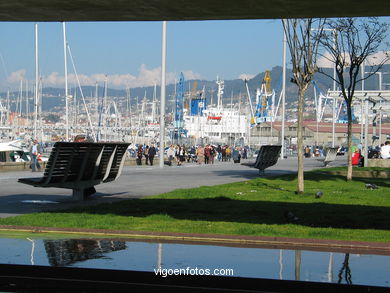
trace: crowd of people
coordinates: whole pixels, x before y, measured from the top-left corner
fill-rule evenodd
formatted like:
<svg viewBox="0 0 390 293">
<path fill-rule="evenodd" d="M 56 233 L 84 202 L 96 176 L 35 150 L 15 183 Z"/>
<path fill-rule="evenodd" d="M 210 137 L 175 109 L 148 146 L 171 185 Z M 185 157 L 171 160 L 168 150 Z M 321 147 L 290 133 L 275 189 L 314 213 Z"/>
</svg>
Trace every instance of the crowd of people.
<svg viewBox="0 0 390 293">
<path fill-rule="evenodd" d="M 373 147 L 369 147 L 367 155 L 368 159 L 390 159 L 390 141 L 387 141 L 379 146 Z M 352 165 L 363 166 L 364 162 L 364 158 L 362 152 L 362 145 L 355 145 L 351 147 Z M 304 151 L 304 155 L 306 158 L 315 157 L 322 157 L 326 155 L 326 152 L 323 147 L 319 146 L 305 146 Z M 339 155 L 343 155 L 347 152 L 347 148 L 343 147 L 339 147 L 338 152 Z"/>
<path fill-rule="evenodd" d="M 321 146 L 306 146 L 304 149 L 304 155 L 306 158 L 313 157 L 323 157 L 325 155 L 325 151 L 323 147 Z"/>
<path fill-rule="evenodd" d="M 175 164 L 179 166 L 186 162 L 190 162 L 200 164 L 214 164 L 215 161 L 227 162 L 234 161 L 235 163 L 239 163 L 241 159 L 248 159 L 248 149 L 245 147 L 235 147 L 227 145 L 212 145 L 212 144 L 192 146 L 188 146 L 177 144 L 178 145 L 171 144 L 166 150 L 166 164 L 169 165 Z M 138 145 L 135 151 L 130 153 L 137 158 L 136 159 L 137 165 L 142 165 L 144 161 L 144 165 L 153 165 L 154 157 L 159 153 L 159 149 L 152 144 L 150 145 Z"/>
<path fill-rule="evenodd" d="M 136 152 L 137 160 L 136 158 L 137 165 L 142 165 L 142 159 L 145 158 L 145 165 L 149 165 L 153 166 L 154 158 L 156 156 L 157 152 L 157 150 L 153 143 L 151 146 L 147 145 L 139 145 Z"/>
<path fill-rule="evenodd" d="M 175 164 L 179 166 L 186 162 L 190 162 L 200 164 L 214 164 L 214 161 L 239 163 L 241 159 L 247 159 L 249 150 L 247 147 L 236 147 L 228 145 L 214 145 L 210 144 L 193 146 L 177 145 L 171 144 L 165 151 L 166 157 L 165 164 L 170 165 Z M 152 144 L 150 145 L 138 145 L 133 155 L 136 156 L 137 165 L 153 165 L 154 157 L 159 154 L 159 149 Z M 390 159 L 390 141 L 387 141 L 383 144 L 369 151 L 368 158 L 377 158 Z M 321 146 L 304 146 L 304 155 L 306 158 L 315 157 L 322 157 L 326 156 L 326 149 Z M 363 163 L 362 149 L 357 146 L 352 146 L 352 165 L 362 165 Z M 347 153 L 347 150 L 340 147 L 337 154 Z"/>
<path fill-rule="evenodd" d="M 228 145 L 212 145 L 212 144 L 192 146 L 178 145 L 171 144 L 165 151 L 167 159 L 165 163 L 169 165 L 176 164 L 180 166 L 185 162 L 190 162 L 199 164 L 214 164 L 215 161 L 240 163 L 240 159 L 247 159 L 249 150 L 248 147 L 236 147 Z M 136 158 L 137 165 L 149 165 L 153 166 L 155 157 L 161 152 L 153 143 L 150 145 L 139 145 L 134 149 L 130 149 L 130 155 Z M 390 141 L 386 141 L 383 145 L 370 149 L 368 154 L 368 158 L 375 158 L 390 159 Z M 31 160 L 32 162 L 31 167 L 34 173 L 39 167 L 38 159 L 42 151 L 42 147 L 37 140 L 33 140 L 30 149 Z M 304 146 L 304 155 L 306 158 L 313 157 L 322 157 L 326 155 L 326 150 L 321 146 Z M 357 146 L 352 146 L 352 165 L 362 165 L 363 159 L 361 147 Z M 91 141 L 88 137 L 79 135 L 75 137 L 74 142 L 87 142 Z M 341 147 L 338 152 L 342 153 Z"/>
</svg>

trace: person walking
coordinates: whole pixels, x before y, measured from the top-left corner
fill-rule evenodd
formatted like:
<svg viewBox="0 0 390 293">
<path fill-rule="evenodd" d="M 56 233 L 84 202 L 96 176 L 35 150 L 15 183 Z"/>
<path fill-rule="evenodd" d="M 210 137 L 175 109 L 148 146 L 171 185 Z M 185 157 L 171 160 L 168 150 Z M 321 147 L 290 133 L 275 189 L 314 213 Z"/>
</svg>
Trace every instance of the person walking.
<svg viewBox="0 0 390 293">
<path fill-rule="evenodd" d="M 216 153 L 215 147 L 212 145 L 210 145 L 210 151 L 209 162 L 210 164 L 214 164 L 214 160 Z"/>
<path fill-rule="evenodd" d="M 221 145 L 218 145 L 216 150 L 217 152 L 217 157 L 218 161 L 221 161 L 222 159 L 222 149 Z"/>
<path fill-rule="evenodd" d="M 151 147 L 150 147 L 148 152 L 150 165 L 153 166 L 153 164 L 154 156 L 155 156 L 157 152 L 155 147 L 154 144 L 151 144 Z"/>
<path fill-rule="evenodd" d="M 41 151 L 41 147 L 36 139 L 35 140 L 34 138 L 33 143 L 30 148 L 31 162 L 31 166 L 32 172 L 36 172 L 40 167 L 38 161 L 38 156 L 40 155 Z"/>
<path fill-rule="evenodd" d="M 170 167 L 172 164 L 173 159 L 174 161 L 175 155 L 175 150 L 173 145 L 170 145 L 169 149 L 167 150 L 168 164 Z"/>
<path fill-rule="evenodd" d="M 226 157 L 227 161 L 231 162 L 229 161 L 231 161 L 232 151 L 232 147 L 230 146 L 226 146 Z"/>
<path fill-rule="evenodd" d="M 181 146 L 177 145 L 174 147 L 175 153 L 175 157 L 177 166 L 179 166 L 180 161 L 179 156 L 180 151 L 180 147 Z"/>
<path fill-rule="evenodd" d="M 210 145 L 206 145 L 206 147 L 204 149 L 204 158 L 205 164 L 209 164 L 210 154 Z"/>
<path fill-rule="evenodd" d="M 137 158 L 136 163 L 137 161 L 137 165 L 142 165 L 143 150 L 142 145 L 139 145 L 137 149 Z"/>
<path fill-rule="evenodd" d="M 306 146 L 304 150 L 304 157 L 306 158 L 310 158 L 310 150 L 309 146 Z"/>
<path fill-rule="evenodd" d="M 226 152 L 227 146 L 223 146 L 221 150 L 221 155 L 222 153 L 221 157 L 223 162 L 226 161 L 227 161 L 226 156 Z"/>
<path fill-rule="evenodd" d="M 247 148 L 245 147 L 243 147 L 242 154 L 242 159 L 247 159 Z"/>
<path fill-rule="evenodd" d="M 381 158 L 386 159 L 390 159 L 390 141 L 386 141 L 384 145 L 385 146 L 382 146 L 380 150 L 380 154 Z"/>
<path fill-rule="evenodd" d="M 150 146 L 146 145 L 144 150 L 145 164 L 148 165 L 149 165 L 149 147 Z"/>
<path fill-rule="evenodd" d="M 197 163 L 200 164 L 204 163 L 205 154 L 205 150 L 202 145 L 199 145 L 196 152 L 197 158 Z"/>
<path fill-rule="evenodd" d="M 241 156 L 239 147 L 235 147 L 237 148 L 233 148 L 232 153 L 232 155 L 234 163 L 240 163 Z"/>
<path fill-rule="evenodd" d="M 186 150 L 185 145 L 183 145 L 180 147 L 179 154 L 179 160 L 181 166 L 182 162 L 185 162 Z"/>
</svg>

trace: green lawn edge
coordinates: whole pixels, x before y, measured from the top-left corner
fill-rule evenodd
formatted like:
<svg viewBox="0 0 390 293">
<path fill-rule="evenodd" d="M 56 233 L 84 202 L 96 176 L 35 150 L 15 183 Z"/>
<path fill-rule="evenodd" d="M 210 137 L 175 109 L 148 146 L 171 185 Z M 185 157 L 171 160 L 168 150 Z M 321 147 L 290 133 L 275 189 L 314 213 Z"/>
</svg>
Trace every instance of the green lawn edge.
<svg viewBox="0 0 390 293">
<path fill-rule="evenodd" d="M 336 168 L 327 168 L 305 173 L 305 195 L 296 195 L 296 175 L 292 174 L 266 178 L 257 178 L 252 180 L 215 186 L 205 186 L 189 189 L 178 189 L 171 192 L 153 196 L 60 211 L 30 214 L 14 217 L 0 219 L 0 225 L 12 225 L 34 227 L 101 229 L 133 231 L 167 232 L 256 236 L 265 236 L 379 242 L 390 242 L 390 186 L 388 178 L 356 178 L 351 182 L 347 182 L 344 176 L 329 174 Z M 372 190 L 366 188 L 367 183 L 375 184 L 379 188 Z M 314 196 L 317 192 L 324 193 L 319 199 Z M 295 217 L 288 217 L 288 211 Z M 373 168 L 360 168 L 368 171 Z"/>
</svg>

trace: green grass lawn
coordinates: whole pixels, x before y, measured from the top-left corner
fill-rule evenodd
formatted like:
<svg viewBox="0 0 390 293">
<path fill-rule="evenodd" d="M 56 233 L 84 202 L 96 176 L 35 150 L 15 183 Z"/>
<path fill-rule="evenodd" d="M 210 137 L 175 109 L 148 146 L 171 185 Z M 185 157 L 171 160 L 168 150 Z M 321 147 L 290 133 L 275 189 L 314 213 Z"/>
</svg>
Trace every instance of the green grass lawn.
<svg viewBox="0 0 390 293">
<path fill-rule="evenodd" d="M 181 189 L 156 196 L 88 207 L 76 208 L 67 211 L 38 213 L 9 218 L 0 219 L 1 225 L 12 225 L 126 230 L 195 233 L 205 233 L 310 238 L 390 242 L 390 184 L 389 179 L 354 178 L 353 182 L 346 182 L 343 176 L 325 174 L 327 169 L 305 173 L 305 195 L 296 195 L 296 175 L 287 175 L 270 178 L 260 178 L 244 182 L 189 189 Z M 369 190 L 365 187 L 365 183 L 375 183 L 379 189 Z M 298 219 L 294 221 L 285 216 L 286 212 L 292 212 Z M 319 190 L 324 194 L 320 199 L 314 197 Z"/>
</svg>

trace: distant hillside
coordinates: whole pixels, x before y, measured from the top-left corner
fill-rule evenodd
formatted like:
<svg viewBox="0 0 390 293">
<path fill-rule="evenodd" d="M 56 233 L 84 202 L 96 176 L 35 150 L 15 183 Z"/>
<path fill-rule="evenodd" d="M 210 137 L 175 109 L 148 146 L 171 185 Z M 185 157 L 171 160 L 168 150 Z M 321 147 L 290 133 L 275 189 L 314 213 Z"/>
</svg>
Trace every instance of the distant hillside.
<svg viewBox="0 0 390 293">
<path fill-rule="evenodd" d="M 64 106 L 64 88 L 43 88 L 43 111 L 61 111 Z M 244 81 L 240 79 L 225 80 L 225 87 L 223 100 L 225 104 L 230 103 L 233 94 L 233 101 L 237 103 L 240 93 L 243 101 L 247 101 L 247 92 Z M 217 98 L 217 85 L 215 81 L 197 80 L 197 90 L 200 91 L 205 87 L 208 103 L 215 103 Z M 138 97 L 139 103 L 145 95 L 148 100 L 151 100 L 153 96 L 154 86 L 144 87 L 130 88 L 131 104 L 135 105 Z M 282 85 L 282 66 L 277 66 L 271 69 L 271 83 L 275 91 L 278 99 Z M 290 82 L 292 75 L 291 69 L 287 69 L 286 88 L 286 98 L 287 102 L 292 102 L 296 100 L 297 96 L 297 86 Z M 325 93 L 328 89 L 332 87 L 332 80 L 323 74 L 316 73 L 313 80 L 321 91 Z M 262 72 L 257 75 L 248 81 L 249 88 L 252 99 L 254 98 L 256 92 L 256 88 L 259 88 L 266 72 Z M 127 94 L 125 89 L 121 90 L 108 88 L 107 93 L 110 98 L 119 99 L 123 101 Z M 173 102 L 175 93 L 175 85 L 169 84 L 166 89 L 168 108 L 173 106 Z M 365 87 L 368 89 L 378 89 L 378 78 L 375 74 L 374 76 L 365 81 Z M 85 97 L 95 97 L 96 86 L 83 86 L 82 90 Z M 71 95 L 81 98 L 81 94 L 79 89 L 72 88 L 69 91 Z M 17 97 L 19 96 L 19 92 L 12 92 L 10 95 L 12 104 L 15 106 Z M 185 83 L 186 91 L 191 91 L 194 84 L 194 80 L 190 80 Z M 314 86 L 310 85 L 305 97 L 309 98 L 314 95 Z M 104 96 L 104 87 L 98 87 L 98 97 Z M 383 82 L 389 84 L 390 80 L 390 75 L 383 75 L 384 79 Z M 381 71 L 390 71 L 390 65 L 385 65 Z M 6 98 L 6 93 L 1 93 L 0 95 L 2 102 Z M 159 100 L 160 94 L 160 87 L 157 87 L 157 97 Z M 327 73 L 333 75 L 333 69 L 328 69 Z M 29 95 L 31 100 L 34 95 L 30 91 Z M 357 89 L 360 89 L 360 85 L 358 85 Z M 30 107 L 32 107 L 32 100 Z"/>
</svg>

